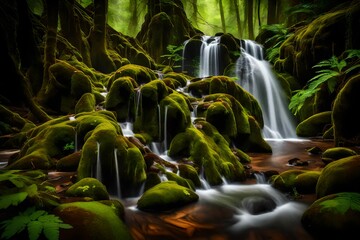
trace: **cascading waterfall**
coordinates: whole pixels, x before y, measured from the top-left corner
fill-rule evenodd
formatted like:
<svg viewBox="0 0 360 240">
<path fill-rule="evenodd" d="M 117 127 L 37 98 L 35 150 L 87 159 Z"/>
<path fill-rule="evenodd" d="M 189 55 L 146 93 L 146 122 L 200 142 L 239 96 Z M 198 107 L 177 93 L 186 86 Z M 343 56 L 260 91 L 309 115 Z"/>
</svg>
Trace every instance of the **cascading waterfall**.
<svg viewBox="0 0 360 240">
<path fill-rule="evenodd" d="M 220 36 L 210 37 L 212 36 L 202 36 L 202 43 L 200 51 L 200 62 L 199 77 L 205 77 L 215 75 L 219 75 L 220 71 L 219 70 L 219 50 Z"/>
<path fill-rule="evenodd" d="M 251 93 L 258 101 L 263 111 L 264 125 L 263 133 L 265 138 L 277 139 L 290 138 L 296 138 L 295 125 L 293 118 L 288 108 L 288 102 L 283 92 L 279 91 L 281 87 L 272 71 L 269 63 L 263 59 L 263 48 L 258 44 L 249 40 L 245 40 L 241 50 L 241 55 L 238 59 L 236 65 L 236 74 L 239 79 L 238 82 L 241 86 Z"/>
<path fill-rule="evenodd" d="M 115 167 L 116 183 L 116 191 L 115 195 L 120 199 L 121 199 L 121 184 L 120 179 L 119 168 L 117 154 L 117 149 L 114 149 L 114 159 Z"/>
<path fill-rule="evenodd" d="M 95 170 L 95 178 L 98 179 L 101 183 L 102 181 L 102 169 L 100 155 L 100 144 L 101 143 L 97 142 L 97 156 Z"/>
</svg>

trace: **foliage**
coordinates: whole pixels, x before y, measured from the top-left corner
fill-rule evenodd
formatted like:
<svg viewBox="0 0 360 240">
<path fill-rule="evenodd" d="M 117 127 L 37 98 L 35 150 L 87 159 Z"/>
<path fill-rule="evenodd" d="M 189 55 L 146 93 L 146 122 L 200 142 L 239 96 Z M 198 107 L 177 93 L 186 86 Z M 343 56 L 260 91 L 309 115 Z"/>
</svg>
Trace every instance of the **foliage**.
<svg viewBox="0 0 360 240">
<path fill-rule="evenodd" d="M 271 25 L 266 25 L 262 26 L 262 30 L 265 30 L 270 31 L 274 33 L 274 35 L 266 40 L 265 43 L 266 44 L 272 45 L 266 49 L 266 56 L 267 60 L 271 63 L 275 63 L 276 58 L 277 60 L 280 54 L 280 48 L 284 41 L 288 38 L 294 34 L 290 32 L 287 29 L 284 24 L 273 24 Z"/>
<path fill-rule="evenodd" d="M 30 240 L 35 240 L 39 238 L 42 232 L 46 238 L 51 240 L 55 240 L 59 239 L 59 228 L 68 229 L 72 228 L 72 226 L 64 223 L 60 218 L 47 212 L 43 210 L 36 210 L 34 206 L 30 208 L 28 208 L 23 212 L 21 212 L 16 216 L 11 219 L 7 220 L 1 222 L 1 228 L 4 229 L 1 238 L 5 239 L 9 239 L 21 232 L 27 228 L 28 234 Z"/>
<path fill-rule="evenodd" d="M 65 150 L 74 150 L 75 149 L 74 142 L 74 141 L 71 142 L 66 144 L 63 148 Z"/>
<path fill-rule="evenodd" d="M 360 50 L 347 50 L 341 58 L 334 56 L 327 60 L 321 61 L 312 68 L 316 68 L 320 69 L 316 71 L 317 75 L 310 79 L 307 84 L 303 89 L 295 91 L 290 101 L 289 108 L 295 115 L 300 111 L 304 104 L 307 98 L 311 97 L 319 91 L 324 84 L 326 84 L 329 93 L 333 93 L 337 87 L 342 86 L 345 79 L 346 75 L 355 70 L 360 68 L 360 62 L 353 59 L 359 59 L 360 54 Z"/>
<path fill-rule="evenodd" d="M 167 47 L 167 51 L 170 53 L 168 54 L 161 55 L 162 58 L 166 58 L 168 61 L 168 65 L 172 67 L 180 67 L 178 66 L 174 66 L 175 63 L 183 60 L 183 56 L 178 53 L 180 52 L 182 53 L 183 48 L 184 50 L 184 45 L 177 46 L 173 45 L 168 45 Z"/>
</svg>

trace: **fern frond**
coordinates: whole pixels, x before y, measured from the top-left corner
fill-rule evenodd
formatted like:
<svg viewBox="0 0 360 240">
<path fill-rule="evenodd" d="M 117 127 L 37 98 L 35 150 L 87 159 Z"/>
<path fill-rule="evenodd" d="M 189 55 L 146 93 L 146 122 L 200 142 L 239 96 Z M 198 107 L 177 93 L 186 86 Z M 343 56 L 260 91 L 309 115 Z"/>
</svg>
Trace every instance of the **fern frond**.
<svg viewBox="0 0 360 240">
<path fill-rule="evenodd" d="M 19 192 L 17 193 L 5 195 L 1 195 L 0 198 L 0 209 L 5 209 L 12 205 L 12 206 L 16 206 L 22 202 L 27 198 L 28 194 L 27 192 Z"/>
<path fill-rule="evenodd" d="M 43 224 L 41 222 L 37 221 L 32 221 L 27 225 L 27 229 L 29 234 L 29 240 L 37 240 L 40 236 L 40 235 L 43 230 Z"/>
</svg>

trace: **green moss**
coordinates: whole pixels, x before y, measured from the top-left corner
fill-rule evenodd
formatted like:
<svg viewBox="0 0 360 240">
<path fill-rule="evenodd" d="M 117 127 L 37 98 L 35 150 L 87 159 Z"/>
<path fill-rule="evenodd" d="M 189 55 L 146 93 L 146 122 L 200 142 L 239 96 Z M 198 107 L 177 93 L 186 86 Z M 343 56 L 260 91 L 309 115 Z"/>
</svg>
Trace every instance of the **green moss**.
<svg viewBox="0 0 360 240">
<path fill-rule="evenodd" d="M 180 164 L 178 165 L 179 171 L 179 175 L 184 178 L 187 179 L 191 180 L 194 183 L 195 187 L 201 187 L 201 183 L 197 172 L 195 168 L 193 166 L 186 164 Z"/>
<path fill-rule="evenodd" d="M 138 87 L 136 83 L 133 78 L 129 77 L 120 77 L 114 81 L 106 97 L 105 107 L 107 110 L 116 112 L 116 115 L 119 122 L 124 122 L 131 118 L 135 118 L 135 107 L 134 103 L 135 99 L 135 88 Z"/>
<path fill-rule="evenodd" d="M 109 195 L 106 188 L 101 182 L 94 178 L 83 178 L 81 180 L 69 187 L 65 193 L 66 196 L 73 197 L 88 197 L 93 199 L 94 200 L 107 200 L 109 199 Z"/>
<path fill-rule="evenodd" d="M 330 111 L 326 111 L 328 112 L 324 112 L 315 114 L 303 121 L 297 126 L 296 131 L 297 136 L 304 137 L 311 137 L 322 136 L 324 132 L 326 126 L 328 126 L 332 124 L 331 116 L 332 112 Z"/>
<path fill-rule="evenodd" d="M 102 239 L 106 240 L 121 239 L 132 239 L 129 231 L 117 214 L 117 210 L 110 206 L 94 201 L 90 202 L 75 202 L 62 204 L 54 210 L 55 214 L 59 216 L 64 222 L 70 224 L 74 228 L 66 230 L 60 232 L 60 239 Z"/>
<path fill-rule="evenodd" d="M 170 172 L 166 171 L 166 176 L 169 181 L 174 181 L 179 185 L 185 187 L 194 191 L 195 191 L 195 187 L 193 182 L 190 180 L 184 178 L 172 172 Z"/>
<path fill-rule="evenodd" d="M 160 183 L 146 191 L 140 198 L 137 203 L 137 207 L 141 210 L 148 211 L 165 211 L 181 207 L 187 204 L 197 201 L 199 197 L 196 193 L 188 188 L 179 185 L 173 181 L 169 181 Z"/>
<path fill-rule="evenodd" d="M 245 179 L 245 172 L 243 167 L 231 150 L 228 143 L 222 135 L 210 124 L 205 121 L 200 120 L 195 123 L 196 128 L 192 127 L 187 128 L 185 132 L 177 135 L 171 143 L 168 153 L 169 156 L 174 157 L 186 158 L 195 163 L 197 168 L 203 169 L 205 177 L 210 185 L 217 185 L 223 183 L 222 176 L 227 179 L 240 181 Z M 234 171 L 232 172 L 228 171 L 228 168 L 223 167 L 229 165 L 222 165 L 228 162 L 234 166 Z"/>
<path fill-rule="evenodd" d="M 84 93 L 76 104 L 75 107 L 75 112 L 76 114 L 82 112 L 90 112 L 95 111 L 96 100 L 95 99 L 94 95 L 91 93 Z"/>
<path fill-rule="evenodd" d="M 357 152 L 349 148 L 345 147 L 333 147 L 335 148 L 331 148 L 327 149 L 323 152 L 321 158 L 322 156 L 323 161 L 325 160 L 326 162 L 333 161 L 343 158 L 351 156 L 357 155 Z"/>
</svg>

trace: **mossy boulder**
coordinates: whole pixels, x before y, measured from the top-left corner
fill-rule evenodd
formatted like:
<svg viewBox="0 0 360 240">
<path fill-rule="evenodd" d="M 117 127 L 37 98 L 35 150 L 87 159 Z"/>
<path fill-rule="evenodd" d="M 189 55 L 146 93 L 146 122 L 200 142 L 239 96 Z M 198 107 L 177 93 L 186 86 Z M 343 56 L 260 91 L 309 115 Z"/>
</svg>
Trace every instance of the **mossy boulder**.
<svg viewBox="0 0 360 240">
<path fill-rule="evenodd" d="M 90 93 L 84 93 L 76 104 L 75 107 L 75 114 L 82 112 L 90 112 L 95 111 L 96 100 L 94 94 Z"/>
<path fill-rule="evenodd" d="M 354 156 L 346 157 L 330 163 L 325 166 L 318 180 L 316 187 L 316 193 L 318 199 L 327 195 L 342 192 L 356 192 L 360 193 L 360 185 L 355 183 L 357 183 L 360 181 L 360 158 L 359 154 Z"/>
<path fill-rule="evenodd" d="M 106 186 L 101 183 L 100 181 L 95 178 L 84 178 L 72 185 L 66 190 L 65 195 L 71 197 L 88 197 L 94 200 L 107 200 L 109 199 L 109 195 L 107 191 Z"/>
<path fill-rule="evenodd" d="M 201 187 L 201 182 L 199 177 L 198 174 L 197 170 L 192 166 L 188 164 L 180 164 L 178 165 L 179 171 L 179 175 L 184 178 L 187 179 L 191 180 L 193 182 L 194 186 L 198 188 Z"/>
<path fill-rule="evenodd" d="M 325 132 L 332 124 L 332 112 L 330 111 L 325 111 L 327 112 L 323 112 L 315 114 L 301 122 L 300 122 L 296 128 L 296 132 L 297 136 L 302 137 L 313 137 L 322 136 Z"/>
<path fill-rule="evenodd" d="M 243 181 L 245 178 L 245 169 L 229 147 L 229 143 L 225 139 L 210 123 L 202 120 L 197 120 L 194 127 L 187 128 L 185 132 L 176 135 L 170 145 L 168 156 L 176 158 L 185 158 L 194 163 L 196 168 L 201 170 L 204 174 L 204 176 L 210 185 L 216 185 L 224 183 L 222 177 L 223 177 L 229 181 Z"/>
<path fill-rule="evenodd" d="M 296 193 L 304 194 L 315 193 L 317 182 L 320 175 L 320 171 L 293 170 L 287 170 L 277 175 L 273 175 L 270 180 L 271 185 L 275 188 L 283 192 L 289 192 L 293 194 Z"/>
<path fill-rule="evenodd" d="M 135 82 L 139 85 L 147 83 L 153 80 L 157 79 L 157 77 L 153 70 L 149 68 L 135 64 L 128 64 L 121 67 L 115 72 L 112 74 L 108 80 L 107 87 L 109 89 L 111 89 L 111 85 L 112 85 L 114 81 L 121 77 L 130 77 L 135 80 Z"/>
<path fill-rule="evenodd" d="M 360 228 L 360 193 L 356 192 L 338 192 L 340 193 L 331 194 L 323 197 L 317 200 L 308 207 L 302 216 L 301 221 L 303 227 L 317 239 L 349 239 L 353 238 L 353 234 Z"/>
<path fill-rule="evenodd" d="M 321 157 L 323 162 L 327 163 L 343 158 L 351 156 L 357 155 L 357 152 L 350 148 L 344 147 L 335 147 L 327 149 L 323 152 Z"/>
<path fill-rule="evenodd" d="M 64 157 L 58 160 L 56 164 L 56 170 L 62 172 L 75 172 L 77 169 L 80 161 L 81 155 L 81 151 L 77 151 Z"/>
<path fill-rule="evenodd" d="M 58 112 L 64 114 L 74 113 L 75 106 L 83 94 L 93 92 L 93 87 L 92 83 L 91 78 L 81 71 L 75 67 L 65 61 L 57 60 L 59 61 L 49 67 L 50 77 L 49 81 L 49 85 L 46 92 L 39 97 L 39 101 L 45 105 L 53 110 Z"/>
<path fill-rule="evenodd" d="M 360 116 L 356 113 L 360 111 L 358 103 L 360 96 L 359 97 L 360 85 L 360 76 L 359 74 L 348 80 L 348 81 L 337 96 L 334 102 L 333 109 L 333 113 L 332 117 L 334 129 L 334 137 L 336 146 L 355 146 L 360 144 Z"/>
<path fill-rule="evenodd" d="M 140 90 L 140 105 L 138 106 L 139 110 L 134 123 L 134 132 L 145 132 L 151 137 L 153 141 L 160 141 L 162 138 L 161 133 L 162 129 L 159 123 L 163 123 L 164 121 L 163 119 L 159 119 L 159 117 L 164 116 L 164 108 L 159 109 L 160 102 L 173 91 L 165 85 L 166 84 L 161 80 L 155 80 L 143 85 Z"/>
<path fill-rule="evenodd" d="M 54 214 L 60 217 L 65 223 L 69 224 L 73 227 L 72 229 L 60 230 L 60 239 L 102 239 L 106 240 L 121 239 L 128 240 L 133 239 L 129 231 L 129 230 L 121 219 L 116 208 L 96 201 L 89 202 L 76 202 L 61 204 L 54 210 Z"/>
<path fill-rule="evenodd" d="M 131 77 L 127 76 L 125 77 L 120 77 L 115 80 L 111 85 L 110 89 L 107 95 L 106 94 L 105 108 L 110 111 L 115 111 L 118 122 L 124 122 L 135 118 L 136 102 L 135 104 L 136 98 L 136 94 L 135 90 L 138 86 L 137 82 Z"/>
<path fill-rule="evenodd" d="M 140 198 L 137 203 L 137 207 L 141 210 L 146 211 L 166 211 L 181 207 L 186 205 L 197 201 L 199 197 L 195 192 L 186 187 L 180 186 L 176 182 L 172 181 L 167 181 L 158 184 L 145 192 Z"/>
<path fill-rule="evenodd" d="M 185 187 L 194 191 L 196 190 L 195 187 L 194 183 L 191 180 L 187 179 L 186 179 L 180 176 L 175 173 L 167 171 L 166 170 L 165 176 L 166 174 L 166 178 L 170 181 L 174 181 L 179 185 Z"/>
<path fill-rule="evenodd" d="M 120 182 L 127 188 L 122 188 L 122 191 L 130 191 L 125 194 L 135 194 L 137 190 L 146 179 L 146 165 L 141 151 L 125 137 L 121 133 L 121 129 L 116 120 L 115 116 L 107 111 L 95 113 L 91 115 L 80 115 L 76 117 L 79 123 L 77 126 L 78 136 L 85 140 L 82 149 L 82 154 L 77 172 L 78 172 L 78 179 L 89 177 L 97 177 L 105 184 L 110 194 L 114 194 L 117 190 L 116 182 L 119 176 Z"/>
</svg>

